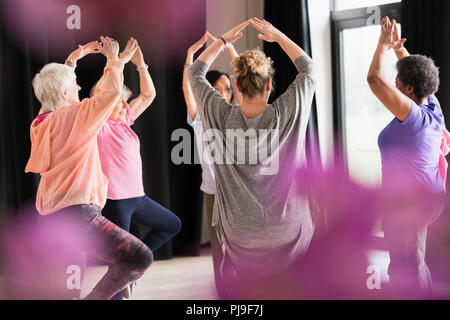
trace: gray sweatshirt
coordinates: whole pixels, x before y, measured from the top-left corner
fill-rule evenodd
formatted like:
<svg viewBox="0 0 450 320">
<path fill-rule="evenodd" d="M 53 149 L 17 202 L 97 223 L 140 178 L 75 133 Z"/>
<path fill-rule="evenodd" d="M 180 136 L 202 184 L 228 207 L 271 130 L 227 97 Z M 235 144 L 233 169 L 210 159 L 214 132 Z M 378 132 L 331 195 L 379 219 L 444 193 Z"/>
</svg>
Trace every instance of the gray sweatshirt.
<svg viewBox="0 0 450 320">
<path fill-rule="evenodd" d="M 296 183 L 302 183 L 293 179 L 292 170 L 305 163 L 305 136 L 316 82 L 313 61 L 309 56 L 303 55 L 294 62 L 299 73 L 287 90 L 255 118 L 247 119 L 240 107 L 227 103 L 209 83 L 205 77 L 209 65 L 197 59 L 189 69 L 188 76 L 203 124 L 204 130 L 215 133 L 210 140 L 211 152 L 215 157 L 214 169 L 216 177 L 216 191 L 212 223 L 217 229 L 220 241 L 235 268 L 250 265 L 260 272 L 269 273 L 287 268 L 295 258 L 304 253 L 308 246 L 314 230 L 307 199 L 300 197 L 293 192 Z M 254 155 L 259 153 L 265 151 L 255 160 Z"/>
</svg>

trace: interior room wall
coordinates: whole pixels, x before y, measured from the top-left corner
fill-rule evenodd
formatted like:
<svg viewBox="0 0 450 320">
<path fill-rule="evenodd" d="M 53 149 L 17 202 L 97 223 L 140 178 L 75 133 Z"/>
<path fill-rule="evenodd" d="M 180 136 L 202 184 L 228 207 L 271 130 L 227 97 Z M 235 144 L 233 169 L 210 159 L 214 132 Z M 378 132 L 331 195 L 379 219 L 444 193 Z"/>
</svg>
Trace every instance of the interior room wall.
<svg viewBox="0 0 450 320">
<path fill-rule="evenodd" d="M 331 47 L 330 0 L 308 0 L 308 6 L 310 25 L 312 53 L 312 57 L 316 64 L 318 74 L 317 78 L 316 97 L 319 137 L 322 160 L 324 166 L 328 166 L 331 162 L 333 153 L 333 112 L 332 89 L 332 70 Z"/>
<path fill-rule="evenodd" d="M 309 8 L 312 51 L 313 58 L 316 62 L 318 71 L 318 83 L 316 92 L 318 119 L 318 126 L 320 145 L 320 149 L 322 157 L 323 165 L 327 165 L 333 153 L 332 94 L 332 80 L 330 18 L 330 4 L 328 0 L 310 0 L 308 3 Z M 263 17 L 264 7 L 264 0 L 233 0 L 223 1 L 207 0 L 207 30 L 215 36 L 219 36 L 234 26 L 251 17 Z M 238 53 L 257 47 L 263 48 L 263 41 L 257 37 L 257 32 L 252 28 L 248 28 L 244 30 L 244 36 L 235 43 L 235 47 Z M 217 69 L 232 74 L 232 69 L 227 52 L 223 52 L 212 65 L 210 69 Z"/>
<path fill-rule="evenodd" d="M 210 33 L 217 37 L 221 36 L 225 32 L 234 26 L 252 17 L 256 17 L 263 18 L 264 12 L 264 0 L 229 0 L 225 1 L 207 0 L 207 28 Z M 252 49 L 258 47 L 263 48 L 263 41 L 257 37 L 257 33 L 253 28 L 249 27 L 244 30 L 243 37 L 235 42 L 234 45 L 238 53 L 243 52 L 248 49 Z M 210 68 L 227 72 L 231 75 L 232 69 L 229 56 L 225 50 L 216 60 Z"/>
</svg>

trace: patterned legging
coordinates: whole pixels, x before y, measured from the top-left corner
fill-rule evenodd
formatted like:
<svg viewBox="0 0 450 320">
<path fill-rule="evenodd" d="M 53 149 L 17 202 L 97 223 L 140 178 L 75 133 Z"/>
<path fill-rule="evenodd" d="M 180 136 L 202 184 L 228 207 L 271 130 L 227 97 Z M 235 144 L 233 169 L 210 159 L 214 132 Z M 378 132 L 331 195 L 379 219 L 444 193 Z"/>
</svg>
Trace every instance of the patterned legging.
<svg viewBox="0 0 450 320">
<path fill-rule="evenodd" d="M 122 290 L 132 282 L 140 278 L 149 267 L 153 260 L 153 255 L 151 250 L 140 240 L 126 231 L 120 228 L 101 215 L 101 209 L 94 205 L 76 205 L 61 210 L 45 217 L 46 222 L 45 226 L 57 226 L 63 223 L 70 223 L 70 227 L 75 226 L 83 240 L 89 239 L 89 241 L 83 241 L 82 250 L 91 256 L 109 263 L 109 267 L 107 272 L 94 288 L 84 299 L 97 300 L 109 299 Z"/>
</svg>

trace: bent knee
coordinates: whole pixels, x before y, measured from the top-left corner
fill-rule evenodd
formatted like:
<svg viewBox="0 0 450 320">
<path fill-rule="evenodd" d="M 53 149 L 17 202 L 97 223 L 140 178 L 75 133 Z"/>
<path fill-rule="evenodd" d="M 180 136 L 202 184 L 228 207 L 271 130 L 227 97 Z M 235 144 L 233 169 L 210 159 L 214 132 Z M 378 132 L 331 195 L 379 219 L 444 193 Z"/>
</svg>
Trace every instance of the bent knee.
<svg viewBox="0 0 450 320">
<path fill-rule="evenodd" d="M 154 257 L 153 253 L 150 248 L 146 247 L 146 250 L 143 251 L 145 252 L 142 256 L 140 260 L 140 264 L 143 268 L 148 269 L 151 265 L 154 259 Z"/>
<path fill-rule="evenodd" d="M 132 268 L 139 271 L 143 273 L 146 270 L 150 267 L 154 259 L 154 256 L 152 251 L 147 246 L 143 246 L 136 255 L 132 264 Z"/>
<path fill-rule="evenodd" d="M 179 217 L 172 213 L 169 221 L 167 221 L 166 227 L 164 231 L 165 232 L 170 235 L 170 239 L 171 238 L 181 231 L 182 223 Z"/>
<path fill-rule="evenodd" d="M 173 233 L 174 235 L 180 232 L 182 225 L 182 223 L 179 217 L 175 216 L 174 222 Z"/>
</svg>

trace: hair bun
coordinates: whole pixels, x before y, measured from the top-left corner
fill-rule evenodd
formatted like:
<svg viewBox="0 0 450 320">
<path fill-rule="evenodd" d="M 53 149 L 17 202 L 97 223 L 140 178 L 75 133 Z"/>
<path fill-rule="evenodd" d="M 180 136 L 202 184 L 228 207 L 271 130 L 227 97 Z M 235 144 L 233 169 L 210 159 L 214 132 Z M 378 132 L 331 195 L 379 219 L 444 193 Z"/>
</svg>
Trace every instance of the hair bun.
<svg viewBox="0 0 450 320">
<path fill-rule="evenodd" d="M 233 59 L 234 72 L 233 74 L 242 90 L 243 93 L 252 96 L 258 92 L 262 91 L 267 80 L 273 76 L 274 72 L 272 65 L 273 61 L 268 57 L 259 49 L 250 50 L 243 53 L 240 56 Z"/>
<path fill-rule="evenodd" d="M 247 51 L 240 55 L 233 63 L 235 67 L 234 75 L 236 78 L 241 77 L 246 77 L 249 73 L 258 74 L 265 78 L 271 77 L 272 69 L 272 60 L 265 55 L 260 49 L 255 49 L 253 50 Z"/>
</svg>

